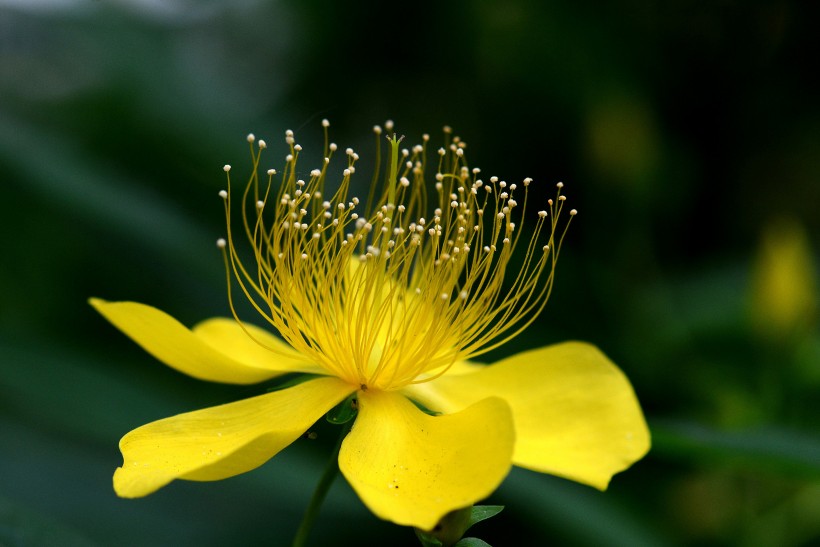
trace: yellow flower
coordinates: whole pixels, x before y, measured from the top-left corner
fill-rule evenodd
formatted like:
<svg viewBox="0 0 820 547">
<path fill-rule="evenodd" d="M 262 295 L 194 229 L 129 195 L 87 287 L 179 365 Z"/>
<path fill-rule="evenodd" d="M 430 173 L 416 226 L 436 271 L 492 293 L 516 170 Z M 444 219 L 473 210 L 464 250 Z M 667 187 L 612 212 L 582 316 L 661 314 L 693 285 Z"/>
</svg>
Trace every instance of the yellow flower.
<svg viewBox="0 0 820 547">
<path fill-rule="evenodd" d="M 355 393 L 359 411 L 337 459 L 342 473 L 366 505 L 379 517 L 401 524 L 430 530 L 443 515 L 487 497 L 503 480 L 513 464 L 605 489 L 612 476 L 642 457 L 649 448 L 649 432 L 630 384 L 620 370 L 595 347 L 581 342 L 570 342 L 520 353 L 487 367 L 469 361 L 517 336 L 542 310 L 552 290 L 555 265 L 565 231 L 557 231 L 565 202 L 559 182 L 557 197 L 533 217 L 536 224 L 526 232 L 528 178 L 516 185 L 491 177 L 483 182 L 478 168 L 467 168 L 464 142 L 445 129 L 445 146 L 438 150 L 438 162 L 427 162 L 428 136 L 410 150 L 392 138 L 383 193 L 375 194 L 381 160 L 379 144 L 369 199 L 362 203 L 350 192 L 358 155 L 348 148 L 342 169 L 332 165 L 336 145 L 328 142 L 326 122 L 322 165 L 301 179 L 300 148 L 290 130 L 285 134 L 289 149 L 283 174 L 258 175 L 264 142 L 249 135 L 254 170 L 237 206 L 230 190 L 221 192 L 227 216 L 227 240 L 220 240 L 228 269 L 258 313 L 280 337 L 237 319 L 215 318 L 189 329 L 161 311 L 139 303 L 90 300 L 101 314 L 163 363 L 198 379 L 246 385 L 294 372 L 318 375 L 297 385 L 244 400 L 156 421 L 128 433 L 119 443 L 125 462 L 114 474 L 114 488 L 121 497 L 144 497 L 176 479 L 206 481 L 222 479 L 256 468 L 297 439 L 332 408 Z M 250 242 L 252 261 L 238 248 L 231 215 L 239 209 L 242 236 Z M 341 170 L 341 183 L 326 192 L 326 180 Z M 424 179 L 435 171 L 434 190 Z"/>
</svg>

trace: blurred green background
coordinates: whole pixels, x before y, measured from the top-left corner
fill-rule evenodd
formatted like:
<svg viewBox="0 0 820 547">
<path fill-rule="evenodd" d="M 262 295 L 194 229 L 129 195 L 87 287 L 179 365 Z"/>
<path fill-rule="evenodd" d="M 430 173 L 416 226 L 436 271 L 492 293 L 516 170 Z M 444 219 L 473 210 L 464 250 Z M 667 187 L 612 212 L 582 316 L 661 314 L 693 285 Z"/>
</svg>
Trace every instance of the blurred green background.
<svg viewBox="0 0 820 547">
<path fill-rule="evenodd" d="M 820 73 L 816 66 L 818 3 L 779 1 L 719 2 L 618 0 L 593 7 L 572 1 L 418 1 L 410 3 L 265 0 L 0 0 L 0 484 L 0 545 L 288 545 L 324 463 L 335 433 L 321 424 L 317 441 L 302 440 L 253 473 L 211 484 L 178 482 L 143 500 L 119 500 L 111 489 L 111 473 L 121 462 L 116 442 L 128 430 L 159 417 L 245 397 L 255 390 L 206 384 L 165 369 L 93 312 L 88 296 L 149 302 L 188 324 L 227 312 L 222 261 L 213 242 L 223 234 L 222 164 L 248 173 L 247 132 L 266 139 L 276 159 L 285 128 L 293 129 L 306 149 L 318 146 L 325 116 L 340 147 L 353 146 L 368 165 L 373 125 L 391 117 L 412 143 L 450 123 L 468 143 L 470 163 L 512 182 L 529 175 L 546 188 L 561 180 L 579 213 L 562 254 L 554 296 L 537 324 L 494 357 L 550 342 L 581 338 L 599 345 L 631 378 L 653 430 L 653 451 L 603 492 L 517 469 L 489 500 L 508 509 L 472 531 L 493 545 L 807 545 L 820 537 L 820 334 L 818 326 L 818 244 L 820 236 Z M 312 544 L 416 545 L 412 532 L 377 520 L 339 479 L 324 508 Z"/>
</svg>

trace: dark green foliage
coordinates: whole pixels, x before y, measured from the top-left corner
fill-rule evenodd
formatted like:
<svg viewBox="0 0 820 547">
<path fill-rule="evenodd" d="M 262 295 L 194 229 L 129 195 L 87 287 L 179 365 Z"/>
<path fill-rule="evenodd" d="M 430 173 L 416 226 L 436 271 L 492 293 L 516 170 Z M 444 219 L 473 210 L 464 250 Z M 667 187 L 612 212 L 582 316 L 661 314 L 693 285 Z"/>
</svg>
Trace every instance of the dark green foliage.
<svg viewBox="0 0 820 547">
<path fill-rule="evenodd" d="M 601 346 L 631 379 L 654 433 L 654 450 L 602 493 L 559 479 L 516 469 L 489 501 L 507 506 L 502 517 L 484 522 L 475 533 L 493 545 L 583 545 L 806 545 L 819 536 L 820 330 L 816 308 L 790 330 L 751 317 L 753 278 L 762 233 L 783 218 L 805 232 L 817 281 L 820 226 L 820 72 L 816 68 L 818 6 L 810 2 L 644 2 L 621 0 L 595 5 L 566 1 L 347 3 L 334 1 L 56 2 L 0 2 L 0 228 L 0 545 L 284 545 L 293 535 L 338 429 L 320 420 L 317 441 L 302 439 L 255 472 L 217 483 L 178 482 L 143 500 L 116 499 L 110 474 L 121 462 L 116 441 L 129 430 L 152 420 L 265 392 L 270 386 L 222 386 L 193 380 L 162 366 L 102 319 L 86 303 L 88 297 L 141 301 L 162 308 L 188 325 L 211 316 L 229 316 L 222 260 L 213 242 L 224 235 L 222 164 L 231 163 L 235 184 L 249 174 L 248 131 L 268 141 L 270 167 L 282 167 L 284 129 L 293 129 L 305 150 L 306 170 L 320 161 L 321 117 L 330 119 L 332 140 L 359 152 L 363 173 L 372 162 L 372 125 L 391 117 L 410 147 L 427 131 L 437 148 L 441 125 L 448 124 L 467 141 L 470 164 L 513 183 L 533 176 L 527 212 L 534 213 L 560 180 L 578 213 L 561 253 L 554 292 L 544 314 L 514 342 L 485 356 L 488 361 L 531 347 L 574 338 Z M 375 518 L 340 479 L 334 485 L 311 538 L 315 545 L 419 545 L 412 533 Z M 239 306 L 243 320 L 264 326 L 251 308 Z"/>
</svg>

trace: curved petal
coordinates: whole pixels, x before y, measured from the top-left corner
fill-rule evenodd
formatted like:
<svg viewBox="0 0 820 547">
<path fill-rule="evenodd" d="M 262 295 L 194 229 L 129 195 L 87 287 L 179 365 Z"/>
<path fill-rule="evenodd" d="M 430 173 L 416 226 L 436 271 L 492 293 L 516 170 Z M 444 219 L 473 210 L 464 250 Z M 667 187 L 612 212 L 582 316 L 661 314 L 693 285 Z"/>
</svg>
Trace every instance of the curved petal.
<svg viewBox="0 0 820 547">
<path fill-rule="evenodd" d="M 323 372 L 318 366 L 298 360 L 298 355 L 287 345 L 261 329 L 247 325 L 248 329 L 256 339 L 274 350 L 265 349 L 251 339 L 235 321 L 227 319 L 214 319 L 203 322 L 192 331 L 167 314 L 151 306 L 133 302 L 107 302 L 93 297 L 89 303 L 115 326 L 155 357 L 167 365 L 193 377 L 204 380 L 236 384 L 250 384 L 260 382 L 288 372 Z"/>
<path fill-rule="evenodd" d="M 579 342 L 568 342 L 518 354 L 472 373 L 458 376 L 444 376 L 431 382 L 405 388 L 404 392 L 430 408 L 446 412 L 457 411 L 485 397 L 496 395 L 506 400 L 512 409 L 517 438 L 513 462 L 519 466 L 564 477 L 605 490 L 613 474 L 625 469 L 644 455 L 650 447 L 649 432 L 639 405 L 628 379 L 609 359 L 594 346 Z"/>
<path fill-rule="evenodd" d="M 509 471 L 515 436 L 509 406 L 499 398 L 488 398 L 456 414 L 435 417 L 425 414 L 402 395 L 394 392 L 359 392 L 360 410 L 352 431 L 344 440 L 339 457 L 340 469 L 357 494 L 375 515 L 402 525 L 409 525 L 429 530 L 448 512 L 468 506 L 489 495 L 501 482 Z"/>
<path fill-rule="evenodd" d="M 282 390 L 227 404 L 182 414 L 147 424 L 128 433 L 119 441 L 124 463 L 115 472 L 113 479 L 115 492 L 121 497 L 132 498 L 148 495 L 176 479 L 211 481 L 230 477 L 253 469 L 261 465 L 299 437 L 319 418 L 355 390 L 355 387 L 335 378 L 319 378 Z"/>
<path fill-rule="evenodd" d="M 450 376 L 457 375 L 470 374 L 478 371 L 486 367 L 487 365 L 477 363 L 469 361 L 456 361 L 446 367 L 439 367 L 428 371 L 420 377 L 422 378 L 429 377 L 435 378 L 440 375 L 445 375 Z"/>
<path fill-rule="evenodd" d="M 282 372 L 299 372 L 328 374 L 321 366 L 309 363 L 305 358 L 284 341 L 271 333 L 254 325 L 246 323 L 240 324 L 232 318 L 221 317 L 208 319 L 195 325 L 192 330 L 195 335 L 213 349 L 230 355 L 231 358 L 239 362 Z"/>
</svg>

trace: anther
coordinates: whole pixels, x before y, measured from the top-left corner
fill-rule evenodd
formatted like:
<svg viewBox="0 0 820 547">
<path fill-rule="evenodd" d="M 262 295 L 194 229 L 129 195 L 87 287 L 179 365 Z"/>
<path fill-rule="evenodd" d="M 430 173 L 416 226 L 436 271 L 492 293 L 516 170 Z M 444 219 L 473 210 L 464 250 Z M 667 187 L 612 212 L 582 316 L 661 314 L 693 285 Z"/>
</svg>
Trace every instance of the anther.
<svg viewBox="0 0 820 547">
<path fill-rule="evenodd" d="M 217 247 L 221 249 L 224 249 L 226 246 L 226 240 L 223 238 L 219 238 L 216 242 Z"/>
</svg>

